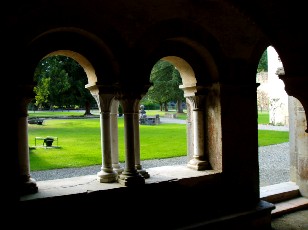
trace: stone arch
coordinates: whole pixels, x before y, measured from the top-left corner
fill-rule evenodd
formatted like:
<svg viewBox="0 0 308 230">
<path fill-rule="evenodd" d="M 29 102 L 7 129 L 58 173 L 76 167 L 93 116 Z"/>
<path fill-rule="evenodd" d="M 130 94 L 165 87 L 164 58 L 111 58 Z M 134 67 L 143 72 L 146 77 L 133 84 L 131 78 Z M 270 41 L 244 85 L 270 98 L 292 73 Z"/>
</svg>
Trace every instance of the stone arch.
<svg viewBox="0 0 308 230">
<path fill-rule="evenodd" d="M 82 55 L 78 53 L 74 52 L 70 50 L 59 50 L 48 54 L 44 58 L 50 57 L 56 55 L 61 55 L 69 57 L 73 59 L 80 64 L 83 68 L 87 76 L 89 85 L 90 84 L 95 84 L 97 81 L 97 77 L 95 73 L 95 70 L 92 64 Z"/>
<path fill-rule="evenodd" d="M 189 21 L 177 19 L 172 19 L 170 20 L 162 21 L 148 28 L 146 32 L 137 40 L 134 48 L 140 58 L 141 57 L 145 64 L 140 69 L 140 76 L 145 76 L 144 82 L 148 82 L 150 73 L 153 66 L 157 61 L 163 57 L 180 57 L 186 60 L 190 64 L 194 71 L 194 74 L 200 83 L 218 82 L 219 76 L 224 74 L 218 73 L 218 69 L 223 70 L 226 68 L 221 68 L 223 64 L 224 56 L 215 38 L 203 28 Z M 192 80 L 183 80 L 188 83 Z"/>
<path fill-rule="evenodd" d="M 74 59 L 83 67 L 87 77 L 89 86 L 101 85 L 105 85 L 109 86 L 116 83 L 120 69 L 111 49 L 105 42 L 88 32 L 75 28 L 61 28 L 48 31 L 33 39 L 23 50 L 19 50 L 21 54 L 19 58 L 23 61 L 15 73 L 16 75 L 23 76 L 18 83 L 20 93 L 16 103 L 18 110 L 22 113 L 20 125 L 18 129 L 18 134 L 21 140 L 18 151 L 20 162 L 20 176 L 22 179 L 21 183 L 25 191 L 37 191 L 36 181 L 30 177 L 29 153 L 27 139 L 27 105 L 34 97 L 33 88 L 35 84 L 34 79 L 34 71 L 40 61 L 44 58 L 55 55 L 60 55 L 67 56 Z"/>
<path fill-rule="evenodd" d="M 99 38 L 86 31 L 81 30 L 77 28 L 60 28 L 48 31 L 33 39 L 31 43 L 28 46 L 23 55 L 25 61 L 20 71 L 25 72 L 27 77 L 24 81 L 30 83 L 32 82 L 33 73 L 38 62 L 44 57 L 57 54 L 67 55 L 79 62 L 85 68 L 88 78 L 88 82 L 91 83 L 98 82 L 106 84 L 111 84 L 117 81 L 120 68 L 109 46 L 107 45 Z"/>
<path fill-rule="evenodd" d="M 222 166 L 221 150 L 222 146 L 221 140 L 220 91 L 219 84 L 210 77 L 208 77 L 207 82 L 205 85 L 200 86 L 193 67 L 184 58 L 177 56 L 165 56 L 160 59 L 170 63 L 176 67 L 180 74 L 182 79 L 182 83 L 179 87 L 183 89 L 187 104 L 188 105 L 187 110 L 188 117 L 187 122 L 187 153 L 189 161 L 187 166 L 196 170 L 206 170 L 210 169 L 221 170 Z M 214 80 L 218 74 L 214 67 L 208 71 L 209 76 L 214 76 Z M 211 65 L 214 60 L 209 58 Z M 167 47 L 164 51 L 168 51 Z"/>
</svg>

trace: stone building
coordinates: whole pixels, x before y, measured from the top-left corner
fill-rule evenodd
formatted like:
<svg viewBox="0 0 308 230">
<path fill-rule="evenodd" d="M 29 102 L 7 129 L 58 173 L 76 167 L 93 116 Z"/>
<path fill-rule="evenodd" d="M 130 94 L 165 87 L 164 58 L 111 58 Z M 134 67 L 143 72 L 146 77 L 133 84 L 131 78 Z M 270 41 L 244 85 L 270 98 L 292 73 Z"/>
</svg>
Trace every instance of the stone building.
<svg viewBox="0 0 308 230">
<path fill-rule="evenodd" d="M 283 81 L 279 77 L 277 74 L 277 70 L 283 67 L 282 63 L 275 49 L 271 46 L 267 47 L 268 59 L 268 81 L 269 103 L 270 101 L 269 111 L 270 123 L 274 125 L 278 125 L 287 126 L 289 125 L 289 114 L 288 103 L 289 97 L 285 90 L 285 86 Z"/>
<path fill-rule="evenodd" d="M 307 186 L 308 170 L 307 131 L 308 83 L 306 64 L 308 44 L 304 2 L 266 0 L 250 1 L 218 0 L 205 1 L 195 0 L 101 1 L 87 0 L 13 1 L 6 4 L 1 15 L 2 53 L 2 87 L 3 109 L 10 109 L 9 127 L 3 138 L 7 148 L 3 152 L 3 204 L 5 219 L 13 229 L 14 224 L 25 227 L 36 228 L 44 226 L 52 228 L 85 228 L 184 229 L 270 229 L 272 212 L 276 205 L 260 198 L 258 153 L 257 90 L 256 75 L 258 63 L 263 53 L 269 46 L 274 46 L 285 69 L 278 75 L 284 83 L 286 92 L 300 102 L 302 106 L 293 105 L 300 112 L 294 124 L 297 128 L 293 138 L 301 143 L 296 150 L 292 171 L 302 197 L 308 197 Z M 101 113 L 101 141 L 102 166 L 97 175 L 44 182 L 37 181 L 31 177 L 27 128 L 27 105 L 34 97 L 33 89 L 36 83 L 33 78 L 35 68 L 41 59 L 53 55 L 63 55 L 73 58 L 85 69 L 88 81 L 86 87 L 96 99 Z M 159 59 L 167 60 L 178 69 L 182 78 L 182 88 L 187 101 L 189 117 L 187 125 L 187 165 L 144 169 L 140 160 L 138 114 L 140 100 L 150 86 L 150 71 Z M 117 102 L 122 104 L 125 126 L 125 169 L 119 169 L 115 151 L 116 147 L 116 120 L 114 116 L 114 107 Z M 241 110 L 235 108 L 243 108 L 246 112 L 244 118 Z"/>
</svg>

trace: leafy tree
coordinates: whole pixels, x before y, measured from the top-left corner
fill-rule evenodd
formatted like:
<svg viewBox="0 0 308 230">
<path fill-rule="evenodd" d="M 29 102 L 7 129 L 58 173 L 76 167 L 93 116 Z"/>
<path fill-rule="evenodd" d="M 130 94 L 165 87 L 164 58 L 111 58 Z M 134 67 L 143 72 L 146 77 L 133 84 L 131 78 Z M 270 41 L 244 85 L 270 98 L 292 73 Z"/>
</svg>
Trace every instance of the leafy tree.
<svg viewBox="0 0 308 230">
<path fill-rule="evenodd" d="M 68 57 L 59 55 L 46 58 L 41 61 L 37 67 L 35 71 L 34 78 L 37 82 L 37 86 L 33 89 L 36 94 L 36 100 L 35 104 L 40 107 L 49 106 L 51 110 L 56 106 L 64 107 L 81 106 L 85 106 L 85 115 L 91 114 L 90 111 L 91 105 L 95 103 L 95 101 L 93 97 L 87 89 L 85 89 L 85 85 L 87 81 L 86 75 L 83 69 L 77 62 L 72 59 Z"/>
<path fill-rule="evenodd" d="M 154 66 L 152 70 L 150 78 L 153 83 L 145 97 L 151 101 L 160 105 L 160 110 L 168 111 L 167 103 L 171 101 L 177 101 L 178 107 L 180 110 L 180 112 L 183 112 L 181 105 L 184 98 L 184 94 L 183 90 L 179 89 L 179 85 L 183 82 L 182 81 L 181 77 L 178 71 L 173 65 L 166 61 L 160 60 Z"/>
<path fill-rule="evenodd" d="M 257 72 L 267 72 L 268 70 L 268 63 L 267 50 L 265 50 L 261 57 L 258 65 Z"/>
<path fill-rule="evenodd" d="M 63 106 L 65 102 L 63 95 L 70 87 L 69 78 L 68 74 L 63 68 L 63 63 L 57 56 L 53 58 L 47 58 L 41 61 L 35 71 L 34 78 L 37 82 L 37 86 L 34 88 L 36 103 L 37 106 L 42 107 L 49 106 L 51 110 L 55 105 Z"/>
<path fill-rule="evenodd" d="M 69 73 L 70 79 L 70 86 L 71 84 L 70 90 L 66 92 L 66 97 L 70 100 L 66 103 L 73 105 L 75 104 L 86 107 L 85 108 L 85 114 L 83 115 L 91 115 L 90 108 L 91 110 L 91 105 L 96 104 L 95 100 L 88 89 L 84 88 L 87 83 L 87 78 L 83 68 L 77 62 L 70 58 L 66 57 L 65 65 L 64 67 L 67 73 Z"/>
</svg>

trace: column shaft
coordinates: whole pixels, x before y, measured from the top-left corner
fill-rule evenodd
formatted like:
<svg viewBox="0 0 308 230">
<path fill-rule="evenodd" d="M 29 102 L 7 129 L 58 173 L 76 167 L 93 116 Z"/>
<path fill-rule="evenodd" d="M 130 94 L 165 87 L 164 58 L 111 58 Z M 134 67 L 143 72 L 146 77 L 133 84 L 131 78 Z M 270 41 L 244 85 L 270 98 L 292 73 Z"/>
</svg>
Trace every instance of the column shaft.
<svg viewBox="0 0 308 230">
<path fill-rule="evenodd" d="M 111 105 L 110 122 L 111 145 L 111 149 L 112 165 L 113 168 L 117 173 L 118 174 L 122 173 L 123 169 L 120 164 L 119 161 L 119 157 L 118 138 L 118 119 L 117 114 L 118 116 L 118 108 L 119 104 L 118 100 L 116 100 L 114 99 Z"/>
<path fill-rule="evenodd" d="M 204 154 L 208 152 L 208 151 L 207 147 L 208 143 L 207 144 L 208 139 L 206 135 L 208 135 L 208 130 L 205 128 L 208 127 L 204 122 L 208 122 L 208 119 L 204 115 L 208 113 L 203 112 L 208 109 L 206 106 L 206 97 L 204 95 L 200 95 L 196 96 L 189 97 L 189 98 L 193 103 L 192 102 L 193 108 L 193 134 L 194 132 L 193 139 L 194 140 L 193 147 L 194 152 L 193 154 L 193 158 L 188 162 L 187 167 L 197 170 L 205 170 L 210 168 L 210 166 L 208 162 L 208 154 Z"/>
<path fill-rule="evenodd" d="M 27 109 L 28 103 L 31 99 L 22 98 L 19 105 L 18 130 L 18 159 L 20 178 L 19 183 L 20 189 L 22 194 L 30 194 L 35 193 L 39 190 L 38 189 L 36 182 L 30 175 L 30 158 L 29 154 L 28 133 L 28 113 Z"/>
<path fill-rule="evenodd" d="M 139 133 L 136 128 L 135 124 L 135 120 L 138 115 L 138 106 L 140 99 L 127 97 L 123 97 L 120 101 L 122 105 L 124 114 L 125 148 L 125 166 L 124 170 L 121 175 L 120 174 L 118 179 L 119 183 L 127 186 L 132 186 L 137 185 L 144 184 L 144 178 L 137 170 L 135 166 L 136 162 L 136 154 L 140 154 L 140 149 L 136 150 L 136 146 L 139 146 L 139 142 L 138 144 L 135 143 L 137 134 L 139 137 Z M 139 161 L 141 156 L 138 156 Z M 135 133 L 138 132 L 138 134 Z"/>
<path fill-rule="evenodd" d="M 111 144 L 110 125 L 110 113 L 106 112 L 103 112 L 101 115 L 101 122 L 103 125 L 101 131 L 101 144 L 103 148 L 103 159 L 102 170 L 106 172 L 110 172 L 114 171 L 112 169 L 111 150 Z"/>
<path fill-rule="evenodd" d="M 205 152 L 204 145 L 204 134 L 206 131 L 205 129 L 204 131 L 203 115 L 203 111 L 197 110 L 193 110 L 194 128 L 193 126 L 194 134 L 194 158 L 201 160 L 204 156 L 204 150 Z"/>
<path fill-rule="evenodd" d="M 139 113 L 134 113 L 133 124 L 134 122 L 134 135 L 135 153 L 135 166 L 138 172 L 146 179 L 150 177 L 148 173 L 142 167 L 140 159 L 140 132 L 139 117 Z"/>
<path fill-rule="evenodd" d="M 100 111 L 100 121 L 101 127 L 100 125 L 101 135 L 102 157 L 102 164 L 101 171 L 97 173 L 97 180 L 101 182 L 102 183 L 106 183 L 113 182 L 117 180 L 117 173 L 113 170 L 112 166 L 111 145 L 111 132 L 110 111 L 111 103 L 114 97 L 114 95 L 110 94 L 103 94 L 97 93 L 99 94 L 94 95 L 95 98 L 98 103 L 98 104 Z"/>
</svg>

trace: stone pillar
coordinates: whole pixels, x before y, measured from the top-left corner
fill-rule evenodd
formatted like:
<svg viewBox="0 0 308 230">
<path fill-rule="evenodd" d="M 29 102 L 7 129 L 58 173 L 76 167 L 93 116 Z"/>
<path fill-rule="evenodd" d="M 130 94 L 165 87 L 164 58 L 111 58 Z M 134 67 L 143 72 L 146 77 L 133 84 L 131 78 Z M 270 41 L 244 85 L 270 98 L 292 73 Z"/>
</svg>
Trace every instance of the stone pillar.
<svg viewBox="0 0 308 230">
<path fill-rule="evenodd" d="M 193 140 L 194 136 L 193 127 L 193 121 L 192 116 L 191 101 L 187 98 L 186 97 L 187 115 L 187 135 L 186 133 L 187 141 L 187 155 L 189 160 L 191 160 L 193 158 L 194 148 Z"/>
<path fill-rule="evenodd" d="M 206 116 L 206 111 L 207 109 L 205 105 L 205 96 L 203 95 L 199 95 L 197 96 L 191 96 L 187 98 L 192 102 L 191 104 L 193 107 L 192 111 L 193 110 L 192 114 L 193 118 L 193 144 L 194 142 L 193 151 L 193 158 L 188 162 L 187 167 L 197 170 L 205 170 L 210 168 L 210 165 L 208 161 L 208 148 L 206 147 L 208 138 L 207 137 L 207 124 L 204 124 L 204 121 L 207 121 Z"/>
<path fill-rule="evenodd" d="M 136 147 L 135 140 L 136 134 L 135 121 L 138 116 L 139 112 L 138 107 L 140 99 L 131 97 L 124 95 L 119 100 L 122 106 L 123 110 L 124 117 L 125 145 L 125 167 L 123 172 L 119 175 L 118 180 L 119 183 L 126 186 L 131 186 L 140 185 L 145 183 L 145 179 L 137 170 L 135 166 L 136 162 Z"/>
<path fill-rule="evenodd" d="M 120 164 L 119 162 L 119 158 L 118 139 L 118 111 L 119 101 L 115 99 L 113 99 L 111 106 L 110 121 L 111 129 L 110 127 L 111 143 L 111 149 L 112 165 L 113 169 L 117 172 L 118 175 L 122 173 L 123 169 Z"/>
<path fill-rule="evenodd" d="M 308 143 L 308 134 L 304 131 L 307 121 L 306 122 L 305 112 L 303 107 L 300 102 L 295 97 L 290 97 L 290 102 L 288 103 L 292 106 L 289 107 L 290 117 L 290 122 L 292 129 L 290 129 L 290 175 L 291 181 L 295 182 L 299 186 L 300 192 L 303 196 L 308 197 L 308 147 L 307 149 Z"/>
<path fill-rule="evenodd" d="M 297 177 L 298 159 L 298 155 L 296 139 L 297 116 L 297 111 L 298 103 L 299 103 L 297 99 L 291 96 L 289 96 L 288 109 L 289 107 L 289 144 L 290 164 L 290 180 L 296 183 Z"/>
<path fill-rule="evenodd" d="M 138 113 L 134 113 L 133 124 L 134 122 L 134 133 L 135 153 L 135 166 L 138 172 L 146 179 L 150 177 L 149 173 L 145 170 L 142 167 L 140 160 L 140 138 L 139 121 L 139 103 L 136 103 L 137 108 L 134 108 L 135 111 L 138 111 Z"/>
<path fill-rule="evenodd" d="M 117 179 L 117 173 L 113 170 L 112 166 L 111 147 L 111 134 L 110 130 L 111 128 L 110 115 L 110 111 L 111 103 L 115 95 L 111 94 L 105 94 L 98 92 L 98 93 L 93 95 L 97 102 L 99 108 L 100 114 L 100 124 L 101 134 L 101 145 L 103 150 L 102 155 L 102 164 L 101 171 L 97 173 L 97 180 L 102 183 L 106 183 L 115 182 Z"/>
<path fill-rule="evenodd" d="M 18 152 L 19 179 L 19 185 L 21 194 L 28 194 L 37 193 L 38 189 L 36 182 L 30 175 L 30 162 L 29 155 L 28 132 L 28 113 L 27 108 L 28 104 L 33 98 L 24 98 L 19 98 L 18 109 L 19 110 L 18 115 Z M 32 86 L 27 90 L 33 92 Z"/>
<path fill-rule="evenodd" d="M 290 139 L 290 147 L 290 151 L 294 150 L 294 152 L 290 152 L 291 156 L 291 164 L 294 159 L 293 153 L 297 159 L 295 165 L 291 165 L 291 172 L 291 177 L 294 178 L 294 174 L 292 176 L 292 172 L 294 173 L 294 169 L 292 167 L 295 167 L 296 184 L 299 186 L 299 189 L 302 196 L 308 197 L 308 127 L 307 129 L 308 123 L 307 124 L 308 116 L 308 96 L 307 91 L 308 79 L 305 77 L 291 76 L 285 75 L 283 67 L 277 70 L 277 75 L 279 75 L 279 78 L 283 80 L 285 85 L 285 89 L 289 96 L 292 96 L 298 100 L 295 104 L 294 115 L 294 130 L 290 130 L 290 138 L 293 137 L 295 140 Z M 295 147 L 291 146 L 295 143 Z"/>
</svg>

